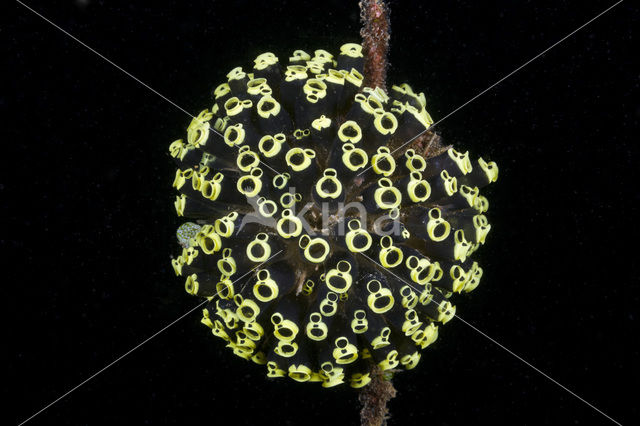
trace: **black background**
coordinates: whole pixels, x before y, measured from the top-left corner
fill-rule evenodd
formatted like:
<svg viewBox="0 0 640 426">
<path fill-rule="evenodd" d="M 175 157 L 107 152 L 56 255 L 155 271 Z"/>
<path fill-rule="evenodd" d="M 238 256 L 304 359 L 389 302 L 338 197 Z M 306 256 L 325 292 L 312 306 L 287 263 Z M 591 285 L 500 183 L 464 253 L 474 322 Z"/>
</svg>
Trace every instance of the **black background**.
<svg viewBox="0 0 640 426">
<path fill-rule="evenodd" d="M 170 255 L 177 252 L 172 189 L 174 169 L 167 152 L 169 143 L 184 136 L 190 117 L 15 2 L 4 30 L 7 76 L 0 103 L 5 131 L 2 174 L 4 275 L 10 344 L 8 397 L 12 422 L 19 423 L 195 306 L 170 268 Z M 441 123 L 438 127 L 448 142 L 499 162 L 500 178 L 490 191 L 492 233 L 479 255 L 485 273 L 480 288 L 457 301 L 459 315 L 623 424 L 639 424 L 637 393 L 638 378 L 638 218 L 638 69 L 631 65 L 638 12 L 628 0 Z M 210 92 L 230 69 L 270 49 L 282 59 L 297 48 L 337 50 L 343 42 L 359 40 L 357 1 L 283 1 L 115 2 L 28 1 L 29 5 L 191 113 L 210 107 Z M 263 368 L 234 357 L 200 323 L 195 311 L 33 419 L 30 424 L 171 423 L 198 424 L 357 424 L 357 393 L 347 388 L 326 390 L 315 384 L 266 380 Z M 392 2 L 392 37 L 389 82 L 406 82 L 425 93 L 431 115 L 438 120 L 611 5 L 614 1 L 471 2 Z M 424 353 L 418 368 L 393 380 L 399 395 L 391 404 L 392 425 L 535 424 L 610 424 L 608 420 L 455 318 L 441 330 L 439 340 Z"/>
</svg>

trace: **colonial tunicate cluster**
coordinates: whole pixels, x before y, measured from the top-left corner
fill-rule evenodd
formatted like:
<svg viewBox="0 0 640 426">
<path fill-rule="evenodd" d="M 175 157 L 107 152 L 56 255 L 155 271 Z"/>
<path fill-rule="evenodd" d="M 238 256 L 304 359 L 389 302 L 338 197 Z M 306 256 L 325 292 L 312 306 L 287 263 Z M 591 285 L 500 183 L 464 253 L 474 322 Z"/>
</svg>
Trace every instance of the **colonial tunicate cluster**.
<svg viewBox="0 0 640 426">
<path fill-rule="evenodd" d="M 314 382 L 330 387 L 346 382 L 355 388 L 367 385 L 372 362 L 384 370 L 416 367 L 422 351 L 438 337 L 438 327 L 456 314 L 450 296 L 477 288 L 483 269 L 470 257 L 484 242 L 491 227 L 485 215 L 489 203 L 479 190 L 498 178 L 497 164 L 448 148 L 430 151 L 428 144 L 402 145 L 427 131 L 433 122 L 426 110 L 425 96 L 405 84 L 392 86 L 388 93 L 379 88 L 363 87 L 361 45 L 345 43 L 337 56 L 320 49 L 312 54 L 296 49 L 285 66 L 272 52 L 259 55 L 252 66 L 234 68 L 213 92 L 213 105 L 192 119 L 185 138 L 172 143 L 169 150 L 178 167 L 173 184 L 178 193 L 175 205 L 178 216 L 191 219 L 177 230 L 182 253 L 171 261 L 176 274 L 184 279 L 187 293 L 208 299 L 201 321 L 238 356 L 266 366 L 267 376 Z"/>
</svg>

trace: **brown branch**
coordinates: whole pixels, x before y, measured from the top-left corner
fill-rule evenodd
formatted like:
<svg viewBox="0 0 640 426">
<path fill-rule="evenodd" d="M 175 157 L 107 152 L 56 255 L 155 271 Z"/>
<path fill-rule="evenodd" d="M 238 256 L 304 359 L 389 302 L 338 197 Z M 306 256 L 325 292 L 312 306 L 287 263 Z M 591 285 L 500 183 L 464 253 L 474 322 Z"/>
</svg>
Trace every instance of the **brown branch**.
<svg viewBox="0 0 640 426">
<path fill-rule="evenodd" d="M 364 87 L 379 87 L 386 92 L 386 75 L 388 64 L 387 56 L 389 48 L 390 30 L 389 8 L 383 0 L 361 0 L 359 4 L 362 25 L 361 32 L 364 60 Z M 372 362 L 370 372 L 372 381 L 360 391 L 359 400 L 363 405 L 360 414 L 362 426 L 384 426 L 389 415 L 387 404 L 397 393 L 390 380 L 385 379 L 384 373 Z"/>
<path fill-rule="evenodd" d="M 363 41 L 364 67 L 364 85 L 367 87 L 379 87 L 386 91 L 386 85 L 387 57 L 389 48 L 390 28 L 389 9 L 383 0 L 361 0 L 359 4 L 360 8 L 360 15 L 363 26 L 360 33 Z"/>
<path fill-rule="evenodd" d="M 386 420 L 390 417 L 387 405 L 390 400 L 396 396 L 396 391 L 391 381 L 386 379 L 383 371 L 377 365 L 373 365 L 370 372 L 372 381 L 360 391 L 359 400 L 363 406 L 360 413 L 361 421 L 361 426 L 379 426 L 386 425 Z"/>
</svg>

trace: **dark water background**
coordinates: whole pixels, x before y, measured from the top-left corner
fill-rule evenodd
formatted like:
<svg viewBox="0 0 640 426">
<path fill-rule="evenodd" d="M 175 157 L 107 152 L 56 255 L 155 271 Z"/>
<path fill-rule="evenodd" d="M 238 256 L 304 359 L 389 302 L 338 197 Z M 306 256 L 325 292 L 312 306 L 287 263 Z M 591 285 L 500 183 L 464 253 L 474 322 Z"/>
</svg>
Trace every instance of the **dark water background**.
<svg viewBox="0 0 640 426">
<path fill-rule="evenodd" d="M 176 253 L 172 182 L 174 170 L 166 150 L 170 142 L 185 135 L 188 116 L 16 3 L 3 27 L 7 76 L 0 103 L 5 131 L 2 180 L 4 275 L 11 351 L 7 365 L 10 422 L 20 422 L 196 305 L 169 267 L 170 254 Z M 638 10 L 628 0 L 439 125 L 445 140 L 500 164 L 500 178 L 490 191 L 492 232 L 478 256 L 485 271 L 481 287 L 457 301 L 459 315 L 622 423 L 638 424 L 640 416 L 636 400 L 638 375 L 639 231 L 638 67 L 631 66 L 638 25 Z M 358 40 L 358 10 L 356 1 L 205 1 L 189 2 L 31 1 L 27 3 L 192 114 L 210 106 L 209 94 L 229 70 L 270 49 L 283 59 L 294 49 L 336 51 L 343 42 Z M 347 388 L 326 390 L 315 384 L 265 380 L 264 368 L 234 357 L 199 324 L 199 313 L 188 316 L 34 419 L 31 424 L 357 424 L 357 393 Z M 436 121 L 612 4 L 606 1 L 474 2 L 392 2 L 391 82 L 406 82 L 426 94 L 429 112 Z M 605 418 L 456 319 L 442 328 L 438 341 L 425 351 L 418 368 L 394 379 L 399 396 L 391 403 L 392 425 L 545 424 L 609 424 Z"/>
</svg>

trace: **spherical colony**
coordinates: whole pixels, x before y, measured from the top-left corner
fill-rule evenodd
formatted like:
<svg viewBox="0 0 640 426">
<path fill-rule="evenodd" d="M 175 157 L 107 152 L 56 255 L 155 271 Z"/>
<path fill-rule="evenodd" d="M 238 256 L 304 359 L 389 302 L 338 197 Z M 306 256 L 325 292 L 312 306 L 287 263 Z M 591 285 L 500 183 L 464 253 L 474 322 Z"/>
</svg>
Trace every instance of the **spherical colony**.
<svg viewBox="0 0 640 426">
<path fill-rule="evenodd" d="M 175 205 L 179 216 L 194 219 L 177 230 L 183 253 L 171 261 L 176 274 L 184 278 L 187 293 L 208 299 L 201 321 L 238 356 L 266 366 L 268 377 L 289 377 L 297 381 L 320 382 L 325 388 L 348 382 L 353 388 L 367 385 L 372 362 L 384 370 L 416 367 L 422 351 L 437 338 L 438 325 L 448 322 L 456 312 L 449 299 L 454 293 L 469 292 L 479 284 L 483 269 L 469 257 L 486 241 L 490 226 L 486 217 L 488 202 L 478 189 L 498 179 L 497 164 L 479 159 L 471 161 L 468 154 L 449 148 L 434 150 L 419 143 L 412 149 L 395 149 L 420 134 L 435 138 L 427 129 L 433 122 L 426 110 L 424 94 L 417 94 L 406 84 L 392 87 L 389 94 L 380 89 L 363 87 L 361 45 L 345 43 L 336 58 L 325 50 L 316 50 L 314 56 L 297 49 L 284 67 L 273 53 L 259 54 L 250 70 L 237 67 L 227 74 L 228 80 L 213 91 L 214 105 L 191 120 L 186 139 L 173 142 L 169 152 L 178 165 L 173 185 L 179 193 Z"/>
</svg>

